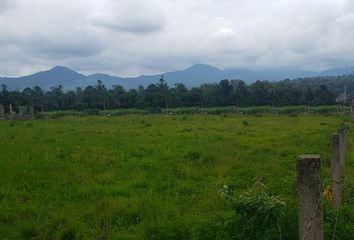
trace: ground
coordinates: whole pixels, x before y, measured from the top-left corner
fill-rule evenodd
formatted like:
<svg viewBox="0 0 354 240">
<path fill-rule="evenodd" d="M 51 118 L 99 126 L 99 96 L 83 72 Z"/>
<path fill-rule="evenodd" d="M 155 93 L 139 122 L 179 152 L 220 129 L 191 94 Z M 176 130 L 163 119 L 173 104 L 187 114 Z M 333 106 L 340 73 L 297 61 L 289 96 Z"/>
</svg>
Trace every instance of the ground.
<svg viewBox="0 0 354 240">
<path fill-rule="evenodd" d="M 285 215 L 280 224 L 283 232 L 283 239 L 297 239 L 297 206 L 295 160 L 299 154 L 321 154 L 323 179 L 328 173 L 330 155 L 330 139 L 343 121 L 343 116 L 302 115 L 282 116 L 249 116 L 227 115 L 221 116 L 189 115 L 170 116 L 154 115 L 130 115 L 118 117 L 69 117 L 53 120 L 13 121 L 0 121 L 0 239 L 226 239 L 224 231 L 238 231 L 237 227 L 230 230 L 222 229 L 226 222 L 234 220 L 235 212 L 227 203 L 221 191 L 226 185 L 237 196 L 252 188 L 256 181 L 261 181 L 266 187 L 266 191 L 285 202 Z M 346 211 L 352 213 L 354 208 L 354 172 L 354 151 L 349 147 L 347 153 L 346 182 Z M 354 218 L 339 221 L 338 235 L 352 233 Z M 331 236 L 333 225 L 331 208 L 325 205 L 325 233 Z M 350 128 L 348 143 L 354 140 Z"/>
</svg>

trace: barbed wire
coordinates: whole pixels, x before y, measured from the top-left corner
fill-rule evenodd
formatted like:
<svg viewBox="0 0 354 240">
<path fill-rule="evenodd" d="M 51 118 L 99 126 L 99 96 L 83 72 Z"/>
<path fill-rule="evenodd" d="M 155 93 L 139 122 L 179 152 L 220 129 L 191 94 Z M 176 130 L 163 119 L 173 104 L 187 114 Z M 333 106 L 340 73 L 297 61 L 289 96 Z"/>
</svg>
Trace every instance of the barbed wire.
<svg viewBox="0 0 354 240">
<path fill-rule="evenodd" d="M 345 153 L 347 145 L 347 136 L 348 128 L 347 126 L 343 126 L 342 128 L 343 132 L 344 135 L 340 134 L 341 141 L 342 146 L 339 148 L 341 152 L 342 156 L 339 157 L 344 158 L 345 158 Z M 335 240 L 336 232 L 337 225 L 339 216 L 339 209 L 337 209 L 336 214 L 335 224 L 332 237 L 332 240 Z M 343 177 L 342 180 L 343 182 Z M 334 180 L 333 182 L 335 182 Z M 340 183 L 342 183 L 341 181 Z M 345 162 L 345 159 L 344 160 Z"/>
<path fill-rule="evenodd" d="M 319 199 L 317 201 L 315 209 L 306 228 L 305 232 L 302 237 L 301 240 L 304 240 L 308 233 L 311 227 L 313 220 L 317 213 L 320 203 L 322 199 L 322 194 L 321 195 L 320 193 Z M 330 174 L 332 169 L 332 164 L 327 174 L 321 187 L 321 193 L 322 193 L 324 189 L 325 186 Z"/>
<path fill-rule="evenodd" d="M 336 239 L 335 238 L 336 231 L 337 225 L 339 214 L 339 209 L 337 209 L 336 215 L 335 224 L 333 232 L 332 240 Z"/>
<path fill-rule="evenodd" d="M 301 240 L 304 240 L 308 233 L 311 227 L 313 220 L 317 213 L 320 203 L 322 199 L 322 193 L 324 190 L 328 179 L 330 175 L 332 170 L 333 164 L 330 164 L 330 166 L 329 171 L 328 171 L 326 176 L 321 187 L 321 193 L 317 202 L 316 205 L 315 209 L 312 215 L 306 228 L 305 232 L 302 237 Z M 341 147 L 339 147 L 336 153 L 337 156 L 341 156 L 339 155 L 341 151 Z"/>
<path fill-rule="evenodd" d="M 306 230 L 301 239 L 302 240 L 304 240 L 308 233 L 311 227 L 313 220 L 317 213 L 320 203 L 322 199 L 322 194 L 326 185 L 328 179 L 332 171 L 332 167 L 333 167 L 332 161 L 331 161 L 329 170 L 325 178 L 321 187 L 321 193 L 319 198 L 316 204 L 315 210 L 311 216 L 309 223 L 306 228 Z M 347 134 L 348 128 L 349 127 L 345 126 L 338 131 L 339 135 L 339 146 L 337 152 L 335 152 L 335 156 L 338 156 L 340 159 L 344 157 L 341 151 L 345 152 L 346 151 L 347 139 Z M 337 209 L 336 215 L 335 224 L 332 237 L 332 240 L 336 239 L 335 238 L 336 231 L 339 214 L 339 210 Z M 343 131 L 343 136 L 342 134 Z"/>
</svg>

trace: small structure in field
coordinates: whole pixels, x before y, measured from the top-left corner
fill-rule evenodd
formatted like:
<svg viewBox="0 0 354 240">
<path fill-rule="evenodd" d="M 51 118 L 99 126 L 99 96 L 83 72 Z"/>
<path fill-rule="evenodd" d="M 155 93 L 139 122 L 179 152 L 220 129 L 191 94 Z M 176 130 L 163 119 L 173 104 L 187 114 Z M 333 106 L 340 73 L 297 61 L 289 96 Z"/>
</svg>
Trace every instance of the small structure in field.
<svg viewBox="0 0 354 240">
<path fill-rule="evenodd" d="M 343 104 L 343 106 L 346 106 L 351 105 L 351 112 L 353 120 L 354 120 L 354 96 L 349 95 L 347 92 L 346 85 L 344 88 L 344 92 L 337 97 L 336 102 L 339 103 Z"/>
</svg>

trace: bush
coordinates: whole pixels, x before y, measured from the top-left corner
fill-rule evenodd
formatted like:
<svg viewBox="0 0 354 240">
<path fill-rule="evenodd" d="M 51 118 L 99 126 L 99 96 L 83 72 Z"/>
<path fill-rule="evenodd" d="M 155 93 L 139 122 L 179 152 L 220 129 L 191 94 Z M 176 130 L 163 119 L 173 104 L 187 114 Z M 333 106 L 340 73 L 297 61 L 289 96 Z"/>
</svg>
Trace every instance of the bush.
<svg viewBox="0 0 354 240">
<path fill-rule="evenodd" d="M 232 197 L 232 193 L 226 185 L 222 190 L 222 196 L 225 196 L 230 206 L 235 212 L 234 218 L 226 223 L 228 226 L 230 239 L 252 239 L 257 240 L 264 239 L 282 239 L 280 223 L 285 214 L 285 203 L 279 199 L 279 197 L 267 193 L 266 188 L 259 180 L 252 189 L 250 191 L 243 193 L 236 197 Z"/>
</svg>

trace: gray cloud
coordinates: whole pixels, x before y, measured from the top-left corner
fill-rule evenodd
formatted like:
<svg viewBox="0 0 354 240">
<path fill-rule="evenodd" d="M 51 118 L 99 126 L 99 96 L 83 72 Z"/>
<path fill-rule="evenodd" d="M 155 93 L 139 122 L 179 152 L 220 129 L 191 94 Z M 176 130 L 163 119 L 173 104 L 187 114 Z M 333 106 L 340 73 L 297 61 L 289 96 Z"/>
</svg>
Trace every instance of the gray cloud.
<svg viewBox="0 0 354 240">
<path fill-rule="evenodd" d="M 4 12 L 16 6 L 16 3 L 14 1 L 8 0 L 0 0 L 0 13 Z"/>
<path fill-rule="evenodd" d="M 78 0 L 74 1 L 66 0 L 32 0 L 28 1 L 16 0 L 0 0 L 0 71 L 0 75 L 21 75 L 58 65 L 64 65 L 86 73 L 91 73 L 99 71 L 128 76 L 153 73 L 184 68 L 194 63 L 210 63 L 220 68 L 237 67 L 245 67 L 253 69 L 280 67 L 295 67 L 318 70 L 330 67 L 354 66 L 354 3 L 349 0 L 238 0 L 172 0 L 168 1 L 158 0 L 145 1 L 141 0 Z"/>
<path fill-rule="evenodd" d="M 117 31 L 126 32 L 136 34 L 142 34 L 156 32 L 163 28 L 164 20 L 164 13 L 156 1 L 124 0 L 120 0 L 119 2 L 115 1 L 105 1 L 105 4 L 101 5 L 97 10 L 90 14 L 89 19 L 93 24 L 98 26 L 108 28 Z"/>
</svg>

